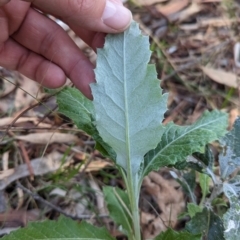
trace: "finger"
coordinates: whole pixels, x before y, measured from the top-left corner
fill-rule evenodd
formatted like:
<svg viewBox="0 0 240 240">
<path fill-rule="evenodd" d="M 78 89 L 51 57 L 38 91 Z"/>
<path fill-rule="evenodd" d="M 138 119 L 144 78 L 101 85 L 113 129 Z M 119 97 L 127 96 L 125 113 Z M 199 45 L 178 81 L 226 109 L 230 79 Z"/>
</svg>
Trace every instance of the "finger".
<svg viewBox="0 0 240 240">
<path fill-rule="evenodd" d="M 106 33 L 99 32 L 95 32 L 84 29 L 79 29 L 78 27 L 74 26 L 70 27 L 76 34 L 78 36 L 86 43 L 87 43 L 95 52 L 97 48 L 102 48 L 104 44 L 105 40 Z"/>
<path fill-rule="evenodd" d="M 30 3 L 24 2 L 17 0 L 11 0 L 11 1 L 0 9 L 0 44 L 1 44 L 6 41 L 9 37 L 11 35 L 21 26 L 21 24 L 25 17 L 30 6 Z"/>
<path fill-rule="evenodd" d="M 38 12 L 33 9 L 29 9 L 28 13 L 18 32 L 17 32 L 11 36 L 22 45 L 36 53 L 40 54 L 45 58 L 58 65 L 72 81 L 86 96 L 91 97 L 91 93 L 89 83 L 94 82 L 95 80 L 93 69 L 93 66 L 84 54 L 80 50 L 64 30 L 58 25 L 54 22 Z"/>
<path fill-rule="evenodd" d="M 62 86 L 65 82 L 66 77 L 64 73 L 61 68 L 40 56 L 28 50 L 17 43 L 14 40 L 10 39 L 0 46 L 0 65 L 8 69 L 14 70 L 18 71 L 29 78 L 35 80 L 44 86 L 51 88 L 56 88 Z"/>
<path fill-rule="evenodd" d="M 11 1 L 9 0 L 0 0 L 0 7 L 8 3 L 9 2 Z"/>
<path fill-rule="evenodd" d="M 119 0 L 55 0 L 27 0 L 28 2 L 32 2 L 34 6 L 42 11 L 53 15 L 61 19 L 69 25 L 72 24 L 76 24 L 76 26 L 83 27 L 89 30 L 99 32 L 104 32 L 109 33 L 120 32 L 124 30 L 129 26 L 131 22 L 132 16 L 131 12 L 126 8 L 125 8 Z"/>
</svg>

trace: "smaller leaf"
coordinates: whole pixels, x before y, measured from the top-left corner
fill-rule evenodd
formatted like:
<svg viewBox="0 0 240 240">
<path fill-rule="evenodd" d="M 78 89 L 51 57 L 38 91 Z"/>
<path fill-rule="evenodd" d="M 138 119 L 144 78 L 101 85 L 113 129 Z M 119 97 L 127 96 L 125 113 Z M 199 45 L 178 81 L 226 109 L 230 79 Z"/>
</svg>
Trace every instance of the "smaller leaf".
<svg viewBox="0 0 240 240">
<path fill-rule="evenodd" d="M 219 155 L 219 162 L 221 171 L 221 175 L 224 179 L 226 178 L 236 170 L 240 165 L 240 117 L 238 117 L 235 122 L 232 130 L 225 135 L 221 140 L 221 144 L 223 148 L 223 152 Z"/>
<path fill-rule="evenodd" d="M 70 118 L 76 124 L 78 128 L 84 131 L 88 134 L 91 135 L 96 142 L 96 149 L 100 151 L 104 156 L 108 156 L 113 160 L 117 159 L 115 153 L 111 147 L 103 141 L 98 132 L 94 124 L 94 110 L 92 101 L 88 100 L 79 90 L 70 87 L 66 87 L 60 91 L 57 95 L 57 102 L 59 106 L 59 112 Z"/>
<path fill-rule="evenodd" d="M 203 233 L 204 238 L 202 239 L 215 240 L 224 239 L 223 236 L 224 227 L 223 229 L 223 223 L 220 217 L 216 215 L 211 211 L 206 208 L 204 208 L 202 212 L 196 213 L 194 217 L 186 224 L 186 230 L 193 234 L 198 234 Z"/>
<path fill-rule="evenodd" d="M 224 232 L 224 236 L 226 240 L 239 240 L 240 230 L 240 207 L 239 198 L 232 193 L 233 192 L 228 192 L 228 197 L 230 201 L 230 207 L 226 213 L 224 214 L 223 219 L 225 231 Z"/>
<path fill-rule="evenodd" d="M 201 173 L 199 173 L 199 182 L 202 192 L 202 198 L 204 199 L 210 191 L 209 190 L 210 177 L 208 175 Z"/>
<path fill-rule="evenodd" d="M 208 145 L 206 145 L 204 153 L 194 153 L 194 155 L 193 156 L 197 158 L 199 160 L 207 167 L 212 170 L 214 162 L 214 156 L 210 146 Z"/>
<path fill-rule="evenodd" d="M 106 229 L 102 228 L 98 228 L 91 225 L 85 222 L 78 224 L 77 222 L 65 217 L 60 217 L 59 221 L 52 221 L 48 220 L 43 222 L 39 222 L 31 223 L 25 228 L 23 228 L 9 234 L 2 238 L 2 240 L 60 240 L 84 240 L 88 239 L 88 240 L 92 239 L 99 240 L 113 240 L 114 238 L 108 233 Z"/>
<path fill-rule="evenodd" d="M 57 101 L 59 108 L 59 112 L 62 113 L 71 119 L 72 119 L 79 129 L 81 129 L 87 133 L 91 135 L 95 132 L 95 128 L 92 122 L 94 113 L 94 110 L 92 102 L 88 99 L 78 90 L 74 88 L 67 87 L 63 89 L 57 94 Z"/>
<path fill-rule="evenodd" d="M 188 211 L 189 214 L 192 219 L 196 214 L 197 213 L 202 212 L 203 209 L 199 206 L 193 203 L 188 203 L 187 207 Z"/>
<path fill-rule="evenodd" d="M 184 190 L 187 192 L 190 190 L 192 192 L 194 192 L 196 185 L 196 172 L 192 170 L 191 171 L 185 172 L 183 175 L 183 177 L 187 183 L 189 187 L 188 186 L 188 191 Z"/>
<path fill-rule="evenodd" d="M 132 228 L 130 212 L 129 207 L 130 205 L 127 193 L 124 191 L 118 188 L 108 187 L 104 187 L 103 190 L 105 201 L 106 201 L 109 212 L 112 219 L 123 228 L 125 234 L 129 236 L 129 233 L 131 237 L 132 232 Z"/>
<path fill-rule="evenodd" d="M 211 172 L 213 167 L 214 161 L 214 155 L 208 143 L 205 147 L 205 149 L 204 153 L 195 152 L 193 155 L 188 157 L 186 161 L 175 164 L 174 167 L 180 170 L 182 170 L 188 168 L 192 169 L 196 171 L 210 175 L 209 173 L 209 169 Z"/>
<path fill-rule="evenodd" d="M 223 218 L 225 230 L 224 232 L 224 236 L 226 240 L 237 240 L 239 239 L 240 231 L 240 204 L 239 200 L 240 194 L 240 176 L 238 175 L 232 179 L 228 183 L 224 182 L 223 186 L 223 190 L 225 194 L 228 198 L 230 203 L 230 207 L 226 213 L 224 214 Z"/>
<path fill-rule="evenodd" d="M 195 152 L 204 152 L 205 145 L 215 140 L 217 140 L 225 134 L 228 123 L 228 119 L 227 114 L 218 111 L 214 111 L 210 112 L 206 111 L 200 119 L 195 123 L 189 126 L 178 126 L 172 123 L 168 124 L 166 127 L 160 143 L 158 144 L 157 148 L 148 152 L 145 157 L 144 162 L 144 176 L 146 176 L 150 171 L 159 169 L 159 167 L 167 166 L 176 164 L 177 162 L 181 162 L 185 161 L 186 157 L 190 155 Z"/>
<path fill-rule="evenodd" d="M 196 196 L 195 198 L 194 191 L 196 186 L 196 182 L 195 178 L 196 176 L 196 172 L 192 170 L 182 174 L 184 175 L 180 178 L 175 178 L 176 181 L 182 186 L 183 190 L 194 203 L 196 200 Z"/>
<path fill-rule="evenodd" d="M 157 240 L 188 240 L 201 240 L 201 234 L 193 234 L 185 231 L 179 232 L 174 231 L 174 230 L 169 228 L 167 231 L 163 232 L 153 240 Z"/>
<path fill-rule="evenodd" d="M 228 181 L 230 182 L 224 182 L 223 185 L 223 190 L 226 196 L 229 198 L 231 204 L 231 196 L 233 195 L 237 197 L 240 197 L 240 175 L 238 175 L 236 176 L 230 180 Z M 228 195 L 229 194 L 231 195 Z"/>
<path fill-rule="evenodd" d="M 223 211 L 228 208 L 228 206 L 225 200 L 220 196 L 220 197 L 215 198 L 212 202 L 212 206 L 215 207 L 219 207 L 223 208 Z M 220 215 L 222 214 L 217 214 Z"/>
</svg>

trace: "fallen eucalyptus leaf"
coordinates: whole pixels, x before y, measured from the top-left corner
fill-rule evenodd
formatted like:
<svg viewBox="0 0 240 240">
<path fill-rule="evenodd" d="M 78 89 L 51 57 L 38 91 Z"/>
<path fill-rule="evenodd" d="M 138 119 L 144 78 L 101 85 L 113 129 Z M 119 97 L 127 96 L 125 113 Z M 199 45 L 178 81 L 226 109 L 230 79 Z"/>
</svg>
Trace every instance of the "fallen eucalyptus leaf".
<svg viewBox="0 0 240 240">
<path fill-rule="evenodd" d="M 45 132 L 43 133 L 36 133 L 25 135 L 19 136 L 15 136 L 15 139 L 29 142 L 37 144 L 43 144 L 60 143 L 69 143 L 76 142 L 78 141 L 78 137 L 74 135 L 70 134 L 54 132 Z"/>
<path fill-rule="evenodd" d="M 52 152 L 52 153 L 46 156 L 31 160 L 31 165 L 35 176 L 44 174 L 55 171 L 61 167 L 62 163 L 63 155 L 57 152 Z M 9 184 L 21 178 L 29 176 L 30 174 L 27 164 L 23 164 L 18 166 L 13 169 L 9 169 L 4 171 L 0 171 L 0 190 L 2 190 L 6 188 Z"/>
<path fill-rule="evenodd" d="M 207 67 L 201 67 L 201 68 L 206 75 L 213 80 L 218 83 L 223 84 L 229 87 L 231 87 L 238 88 L 239 84 L 237 82 L 237 77 L 234 73 L 228 72 L 222 71 L 224 70 L 215 69 Z"/>
</svg>

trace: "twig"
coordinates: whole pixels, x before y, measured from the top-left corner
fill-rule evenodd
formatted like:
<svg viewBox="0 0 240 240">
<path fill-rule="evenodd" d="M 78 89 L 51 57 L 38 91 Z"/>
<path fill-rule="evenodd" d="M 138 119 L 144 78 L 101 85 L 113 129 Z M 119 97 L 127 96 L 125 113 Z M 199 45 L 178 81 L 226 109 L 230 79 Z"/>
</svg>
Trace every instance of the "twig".
<svg viewBox="0 0 240 240">
<path fill-rule="evenodd" d="M 48 108 L 48 106 L 44 104 L 44 100 L 45 101 L 56 95 L 58 93 L 55 93 L 51 95 L 45 97 L 44 99 L 40 100 L 39 100 L 29 93 L 19 86 L 17 87 L 22 90 L 24 92 L 29 95 L 38 102 L 26 108 L 19 113 L 7 128 L 5 133 L 0 139 L 0 141 L 1 143 L 9 132 L 10 129 L 12 128 L 19 118 L 31 109 L 32 109 L 40 105 L 42 105 L 46 107 L 46 108 L 50 110 L 50 112 L 53 112 L 53 110 Z M 15 84 L 8 80 L 9 79 L 3 78 L 10 83 Z"/>
<path fill-rule="evenodd" d="M 31 109 L 39 105 L 41 103 L 37 102 L 39 103 L 36 103 L 26 108 L 17 115 L 19 116 L 15 117 L 15 118 L 7 128 L 5 133 L 0 140 L 0 142 L 3 141 L 3 140 L 5 137 L 9 132 L 11 128 L 17 121 L 21 116 Z"/>
<path fill-rule="evenodd" d="M 31 164 L 28 154 L 26 150 L 26 149 L 21 141 L 19 141 L 18 144 L 21 150 L 23 157 L 24 160 L 28 168 L 30 174 L 30 178 L 32 182 L 34 179 L 34 172 L 32 167 Z"/>
<path fill-rule="evenodd" d="M 46 116 L 43 116 L 41 120 L 37 123 L 36 127 L 38 127 L 40 123 L 41 123 L 51 114 L 58 108 L 58 105 L 54 106 L 52 109 L 51 108 L 49 112 L 44 115 Z"/>
<path fill-rule="evenodd" d="M 92 219 L 93 218 L 107 218 L 110 216 L 105 214 L 97 215 L 92 215 L 94 216 L 86 215 L 74 216 L 70 214 L 67 213 L 60 208 L 54 205 L 48 201 L 44 199 L 37 194 L 32 192 L 23 186 L 21 183 L 17 182 L 16 184 L 18 188 L 22 189 L 22 190 L 36 200 L 44 204 L 54 210 L 64 215 L 65 216 L 70 218 L 74 220 Z"/>
<path fill-rule="evenodd" d="M 0 132 L 6 132 L 6 130 L 10 130 L 12 131 L 13 132 L 17 132 L 33 130 L 40 130 L 44 131 L 49 130 L 53 130 L 53 127 L 11 127 L 10 125 L 10 129 L 9 128 L 9 126 L 3 126 L 5 127 L 0 127 Z M 83 131 L 79 129 L 73 128 L 58 127 L 57 130 L 72 131 L 81 133 L 85 133 Z"/>
</svg>

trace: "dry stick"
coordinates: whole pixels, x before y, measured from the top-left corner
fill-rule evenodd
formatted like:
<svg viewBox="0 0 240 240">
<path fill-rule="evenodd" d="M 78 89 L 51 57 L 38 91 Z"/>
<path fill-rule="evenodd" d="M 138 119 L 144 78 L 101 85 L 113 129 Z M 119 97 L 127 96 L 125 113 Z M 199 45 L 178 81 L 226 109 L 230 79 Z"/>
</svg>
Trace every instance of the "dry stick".
<svg viewBox="0 0 240 240">
<path fill-rule="evenodd" d="M 1 143 L 3 140 L 9 132 L 10 128 L 14 125 L 21 116 L 29 110 L 39 105 L 41 103 L 37 103 L 33 105 L 28 107 L 25 109 L 19 114 L 18 115 L 11 123 L 7 128 L 5 133 L 1 139 L 0 140 Z"/>
<path fill-rule="evenodd" d="M 36 200 L 44 204 L 54 210 L 64 215 L 65 216 L 70 218 L 74 220 L 92 219 L 93 218 L 107 218 L 110 216 L 106 214 L 97 215 L 89 216 L 91 215 L 86 215 L 74 216 L 70 214 L 67 213 L 60 208 L 56 206 L 50 202 L 44 199 L 37 194 L 32 192 L 28 189 L 23 186 L 19 181 L 18 183 L 17 181 L 16 186 L 21 189 L 26 193 Z"/>
<path fill-rule="evenodd" d="M 39 124 L 43 122 L 46 118 L 58 108 L 57 104 L 56 106 L 55 106 L 50 110 L 52 111 L 49 111 L 46 115 L 45 113 L 45 117 L 44 115 L 41 120 L 36 124 L 36 127 L 40 125 Z"/>
<path fill-rule="evenodd" d="M 34 179 L 34 172 L 30 161 L 29 156 L 24 145 L 22 141 L 19 141 L 18 144 L 21 150 L 23 157 L 24 160 L 28 168 L 28 170 L 30 174 L 30 180 L 33 181 Z"/>
<path fill-rule="evenodd" d="M 11 127 L 11 131 L 14 132 L 19 132 L 29 130 L 53 130 L 53 128 L 51 127 Z M 59 127 L 56 129 L 60 130 L 71 131 L 83 133 L 83 131 L 79 129 L 75 128 L 69 128 Z M 8 129 L 10 128 L 8 127 L 3 127 L 0 129 L 0 133 L 1 132 L 5 131 L 4 132 Z"/>
<path fill-rule="evenodd" d="M 29 93 L 22 88 L 18 86 L 18 88 L 22 90 L 24 92 L 29 95 L 34 99 L 38 101 L 38 103 L 32 105 L 23 110 L 11 123 L 8 127 L 7 126 L 6 132 L 0 140 L 1 143 L 3 140 L 9 132 L 10 128 L 14 127 L 13 126 L 20 117 L 29 110 L 36 107 L 37 106 L 41 104 L 45 106 L 48 110 L 50 108 L 48 107 L 42 102 L 49 99 L 58 93 L 54 93 L 53 95 L 48 96 L 41 101 L 37 100 L 34 96 Z M 5 78 L 2 78 L 5 80 L 14 85 L 17 85 L 13 83 L 12 82 Z M 52 112 L 51 108 L 50 111 L 51 112 Z"/>
</svg>

